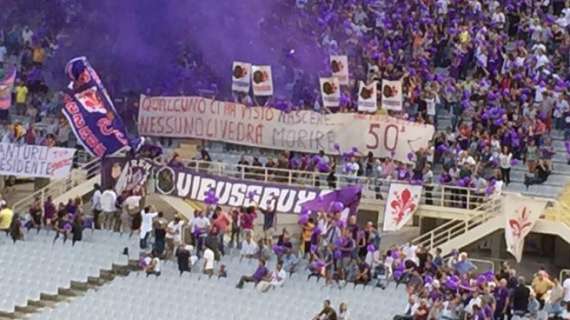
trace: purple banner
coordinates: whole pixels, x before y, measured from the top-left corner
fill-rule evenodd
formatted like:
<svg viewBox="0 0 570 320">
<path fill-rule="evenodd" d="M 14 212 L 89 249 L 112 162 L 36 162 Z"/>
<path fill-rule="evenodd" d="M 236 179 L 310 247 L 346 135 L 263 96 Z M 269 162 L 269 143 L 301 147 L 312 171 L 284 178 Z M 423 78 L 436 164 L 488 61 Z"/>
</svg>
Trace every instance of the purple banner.
<svg viewBox="0 0 570 320">
<path fill-rule="evenodd" d="M 212 175 L 207 173 L 183 167 L 170 167 L 157 164 L 147 160 L 110 157 L 105 159 L 102 164 L 102 187 L 120 188 L 122 176 L 127 181 L 143 183 L 147 180 L 139 178 L 147 176 L 134 168 L 143 168 L 154 176 L 154 187 L 155 193 L 179 197 L 192 200 L 205 202 L 208 191 L 213 190 L 217 199 L 217 205 L 234 207 L 249 206 L 256 204 L 263 206 L 273 199 L 277 200 L 277 211 L 281 213 L 300 213 L 303 203 L 326 195 L 332 191 L 311 187 L 306 188 L 261 182 L 253 180 L 244 180 L 234 177 Z M 133 178 L 128 177 L 134 174 Z"/>
<path fill-rule="evenodd" d="M 349 214 L 352 215 L 356 214 L 362 194 L 361 186 L 347 186 L 347 187 L 331 192 L 316 198 L 303 204 L 302 207 L 313 212 L 339 212 L 346 208 L 349 209 Z M 335 204 L 339 203 L 342 204 L 342 208 L 334 208 Z"/>
<path fill-rule="evenodd" d="M 218 200 L 217 204 L 235 207 L 248 206 L 256 203 L 262 206 L 273 199 L 277 199 L 277 211 L 283 213 L 300 213 L 302 203 L 312 200 L 331 191 L 314 188 L 305 188 L 247 180 L 212 175 L 186 168 L 161 167 L 157 169 L 156 178 L 155 192 L 162 194 L 175 196 L 198 201 L 205 201 L 207 191 L 213 189 Z"/>
</svg>

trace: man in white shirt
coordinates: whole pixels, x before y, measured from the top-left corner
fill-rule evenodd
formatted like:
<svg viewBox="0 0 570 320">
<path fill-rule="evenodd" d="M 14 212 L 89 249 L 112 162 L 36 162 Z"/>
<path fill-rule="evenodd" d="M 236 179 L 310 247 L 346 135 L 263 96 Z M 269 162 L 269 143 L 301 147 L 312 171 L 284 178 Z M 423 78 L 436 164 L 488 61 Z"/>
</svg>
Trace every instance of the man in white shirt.
<svg viewBox="0 0 570 320">
<path fill-rule="evenodd" d="M 24 44 L 29 46 L 32 44 L 32 40 L 34 35 L 34 33 L 30 28 L 29 26 L 25 26 L 23 30 L 22 31 L 22 39 Z"/>
<path fill-rule="evenodd" d="M 283 286 L 284 283 L 287 275 L 283 267 L 281 262 L 276 263 L 276 268 L 271 274 L 271 279 L 270 281 L 264 280 L 260 281 L 258 285 L 257 286 L 257 290 L 260 292 L 267 292 L 269 289 Z"/>
<path fill-rule="evenodd" d="M 203 257 L 204 258 L 203 273 L 209 276 L 210 278 L 214 274 L 215 256 L 214 251 L 208 247 L 206 246 Z"/>
<path fill-rule="evenodd" d="M 115 217 L 117 196 L 115 192 L 110 188 L 109 188 L 102 193 L 100 198 L 100 202 L 102 213 L 101 212 L 102 218 L 102 228 L 111 230 L 115 224 Z"/>
<path fill-rule="evenodd" d="M 166 231 L 166 259 L 169 259 L 174 253 L 175 248 L 181 244 L 182 230 L 182 226 L 184 225 L 184 221 L 181 220 L 178 214 L 175 214 L 174 219 L 168 223 Z"/>
<path fill-rule="evenodd" d="M 241 248 L 240 257 L 240 261 L 244 258 L 250 259 L 255 258 L 255 256 L 258 251 L 258 246 L 256 242 L 252 240 L 252 236 L 250 232 L 245 234 L 246 238 L 242 241 Z"/>
<path fill-rule="evenodd" d="M 407 244 L 409 245 L 405 246 L 403 250 L 405 255 L 405 261 L 412 261 L 417 266 L 419 265 L 419 261 L 416 254 L 418 249 L 418 246 L 413 244 Z"/>
<path fill-rule="evenodd" d="M 437 0 L 436 3 L 437 10 L 438 14 L 442 15 L 446 15 L 448 11 L 448 7 L 449 1 L 447 0 Z"/>
<path fill-rule="evenodd" d="M 122 204 L 122 210 L 123 210 L 121 219 L 122 221 L 122 228 L 121 233 L 129 227 L 131 235 L 136 230 L 140 229 L 140 218 L 135 224 L 135 217 L 138 218 L 137 215 L 139 215 L 142 197 L 138 195 L 128 195 Z"/>
<path fill-rule="evenodd" d="M 149 235 L 152 230 L 152 225 L 153 219 L 159 214 L 150 210 L 152 209 L 149 205 L 141 211 L 141 215 L 142 219 L 140 231 L 140 249 L 146 249 Z"/>
<path fill-rule="evenodd" d="M 499 10 L 501 9 L 497 7 L 494 11 L 494 12 L 492 16 L 492 21 L 500 28 L 498 29 L 503 29 L 505 22 L 506 21 L 504 13 Z"/>
<path fill-rule="evenodd" d="M 198 256 L 203 249 L 206 236 L 207 236 L 210 225 L 210 221 L 204 216 L 202 211 L 197 211 L 195 216 L 192 220 L 190 225 L 192 234 L 194 238 L 194 242 L 197 250 Z"/>
<path fill-rule="evenodd" d="M 570 304 L 570 276 L 564 280 L 562 287 L 563 285 L 564 292 L 563 301 L 566 305 L 569 304 Z"/>
<path fill-rule="evenodd" d="M 91 201 L 91 208 L 92 210 L 95 227 L 97 229 L 101 229 L 99 217 L 101 212 L 101 188 L 98 184 L 94 184 L 94 188 L 93 195 Z"/>
<path fill-rule="evenodd" d="M 479 308 L 481 308 L 482 300 L 480 296 L 478 291 L 474 291 L 473 293 L 473 297 L 465 307 L 464 310 L 469 316 L 473 316 L 474 311 L 473 308 L 476 304 Z"/>
</svg>

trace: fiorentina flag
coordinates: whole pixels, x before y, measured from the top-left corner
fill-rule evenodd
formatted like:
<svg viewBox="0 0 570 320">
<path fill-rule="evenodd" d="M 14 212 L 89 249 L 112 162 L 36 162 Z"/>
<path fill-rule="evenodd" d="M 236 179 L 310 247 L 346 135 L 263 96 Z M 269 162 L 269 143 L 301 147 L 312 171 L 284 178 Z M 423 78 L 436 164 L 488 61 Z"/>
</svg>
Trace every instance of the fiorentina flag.
<svg viewBox="0 0 570 320">
<path fill-rule="evenodd" d="M 113 154 L 121 150 L 131 148 L 136 151 L 143 142 L 139 137 L 129 140 L 125 127 L 100 79 L 85 57 L 73 58 L 66 66 L 65 72 L 72 81 L 64 92 L 64 107 L 62 111 L 69 122 L 77 139 L 92 156 L 101 157 Z"/>
<path fill-rule="evenodd" d="M 362 81 L 359 81 L 358 106 L 358 111 L 364 112 L 373 113 L 377 112 L 377 81 L 373 81 L 371 84 L 367 85 Z"/>
<path fill-rule="evenodd" d="M 0 80 L 0 110 L 8 110 L 11 106 L 11 102 L 12 92 L 15 80 L 16 74 L 16 70 L 14 69 L 11 74 L 7 75 L 4 79 Z"/>
<path fill-rule="evenodd" d="M 405 224 L 409 222 L 419 205 L 422 190 L 422 186 L 396 183 L 391 183 L 385 209 L 383 229 L 385 231 L 396 231 L 402 228 Z"/>
<path fill-rule="evenodd" d="M 401 80 L 395 81 L 384 80 L 382 82 L 382 108 L 388 110 L 401 111 L 403 107 L 402 82 Z"/>
<path fill-rule="evenodd" d="M 505 199 L 504 204 L 505 226 L 505 238 L 508 252 L 512 254 L 519 263 L 521 262 L 523 251 L 525 238 L 531 231 L 545 209 L 546 202 L 523 197 L 519 195 L 509 194 Z"/>
<path fill-rule="evenodd" d="M 250 88 L 251 70 L 251 64 L 242 62 L 234 61 L 232 69 L 232 91 L 245 93 L 249 93 Z"/>
<path fill-rule="evenodd" d="M 338 78 L 332 77 L 327 78 L 320 78 L 320 82 L 321 94 L 324 107 L 335 108 L 340 106 L 340 97 L 341 95 L 340 90 L 340 86 Z"/>
</svg>

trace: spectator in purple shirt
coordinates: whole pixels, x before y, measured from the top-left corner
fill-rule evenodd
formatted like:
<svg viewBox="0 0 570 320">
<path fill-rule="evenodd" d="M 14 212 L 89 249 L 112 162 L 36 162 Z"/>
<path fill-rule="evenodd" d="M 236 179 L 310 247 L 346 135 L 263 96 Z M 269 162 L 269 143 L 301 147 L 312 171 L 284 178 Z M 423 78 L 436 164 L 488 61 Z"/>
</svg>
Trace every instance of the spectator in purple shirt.
<svg viewBox="0 0 570 320">
<path fill-rule="evenodd" d="M 44 204 L 44 211 L 43 222 L 45 226 L 51 225 L 53 219 L 54 219 L 56 212 L 56 208 L 51 196 L 48 196 L 47 199 Z"/>
<path fill-rule="evenodd" d="M 236 288 L 241 289 L 242 289 L 244 284 L 248 282 L 252 282 L 256 285 L 262 280 L 266 278 L 268 278 L 269 272 L 265 265 L 266 264 L 265 260 L 261 259 L 260 258 L 258 267 L 254 273 L 250 276 L 242 276 L 239 282 L 236 286 Z"/>
<path fill-rule="evenodd" d="M 504 320 L 507 312 L 507 308 L 509 304 L 509 291 L 507 288 L 507 279 L 501 279 L 498 286 L 494 291 L 494 295 L 496 303 L 494 315 L 495 320 Z"/>
</svg>

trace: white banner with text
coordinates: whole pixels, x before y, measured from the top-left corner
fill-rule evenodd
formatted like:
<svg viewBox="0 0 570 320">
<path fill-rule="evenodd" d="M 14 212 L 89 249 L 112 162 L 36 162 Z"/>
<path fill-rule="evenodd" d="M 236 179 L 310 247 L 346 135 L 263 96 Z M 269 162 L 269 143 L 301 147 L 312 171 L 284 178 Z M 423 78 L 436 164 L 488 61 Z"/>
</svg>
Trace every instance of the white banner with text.
<svg viewBox="0 0 570 320">
<path fill-rule="evenodd" d="M 0 143 L 0 175 L 10 175 L 18 177 L 38 177 L 60 179 L 69 175 L 73 162 L 73 158 L 76 150 L 68 148 L 50 147 L 34 145 L 23 145 L 7 143 Z"/>
<path fill-rule="evenodd" d="M 312 111 L 294 111 L 286 113 L 273 108 L 261 107 L 248 107 L 238 103 L 220 101 L 199 97 L 155 97 L 141 96 L 138 124 L 139 134 L 145 136 L 204 139 L 264 148 L 302 152 L 315 153 L 321 150 L 328 154 L 338 154 L 335 144 L 339 145 L 341 151 L 349 151 L 356 147 L 363 156 L 370 152 L 379 157 L 389 157 L 406 163 L 410 162 L 408 154 L 427 147 L 434 133 L 434 126 L 421 124 L 398 119 L 384 115 L 377 115 L 350 113 L 322 114 Z"/>
</svg>

